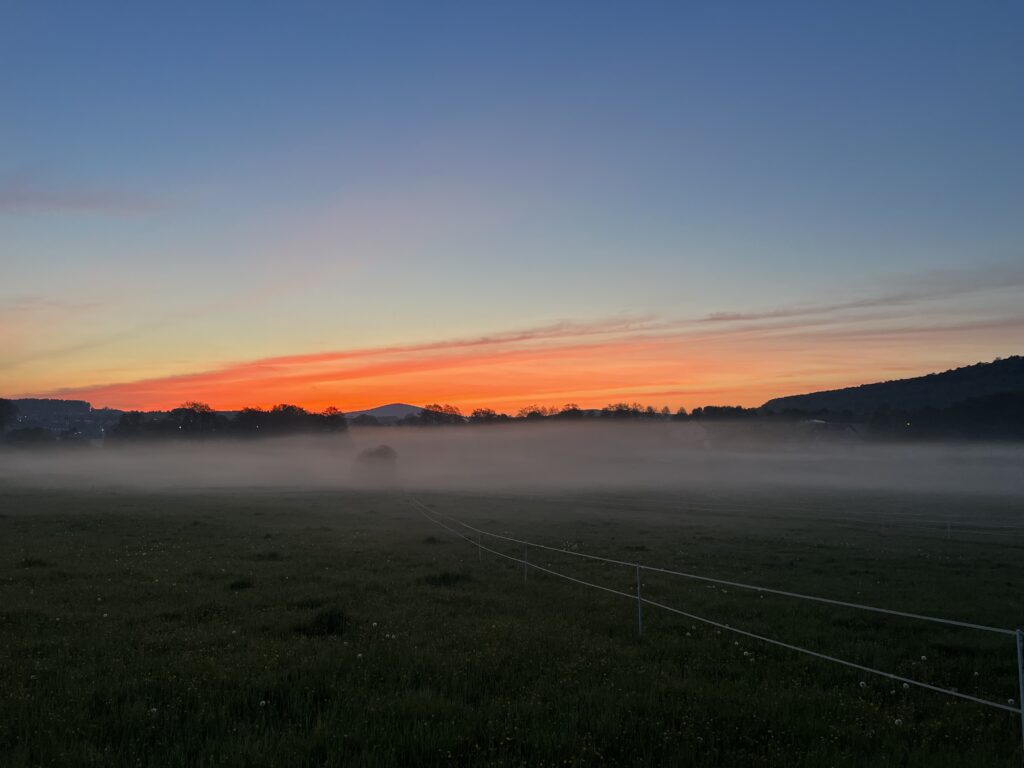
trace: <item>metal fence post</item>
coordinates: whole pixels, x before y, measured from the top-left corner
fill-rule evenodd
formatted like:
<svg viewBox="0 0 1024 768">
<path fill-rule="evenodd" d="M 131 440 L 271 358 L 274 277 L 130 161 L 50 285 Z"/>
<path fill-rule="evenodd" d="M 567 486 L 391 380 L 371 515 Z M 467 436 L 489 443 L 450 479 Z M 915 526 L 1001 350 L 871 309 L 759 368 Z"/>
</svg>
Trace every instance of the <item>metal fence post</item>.
<svg viewBox="0 0 1024 768">
<path fill-rule="evenodd" d="M 642 636 L 643 632 L 642 606 L 640 564 L 636 564 L 636 585 L 637 607 L 637 620 L 638 636 Z"/>
<path fill-rule="evenodd" d="M 1020 710 L 1022 749 L 1022 756 L 1024 756 L 1024 630 L 1016 629 L 1016 640 L 1018 671 L 1019 689 L 1017 705 Z"/>
<path fill-rule="evenodd" d="M 528 563 L 528 544 L 524 544 L 523 574 L 524 585 L 527 581 Z"/>
</svg>

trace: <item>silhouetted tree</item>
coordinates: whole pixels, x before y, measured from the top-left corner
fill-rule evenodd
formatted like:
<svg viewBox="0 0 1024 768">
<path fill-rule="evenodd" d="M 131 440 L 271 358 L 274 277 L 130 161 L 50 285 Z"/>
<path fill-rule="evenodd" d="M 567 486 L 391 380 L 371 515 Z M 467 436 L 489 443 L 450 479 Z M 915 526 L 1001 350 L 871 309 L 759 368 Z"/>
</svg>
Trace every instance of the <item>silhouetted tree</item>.
<svg viewBox="0 0 1024 768">
<path fill-rule="evenodd" d="M 636 402 L 630 404 L 623 402 L 608 405 L 601 409 L 601 418 L 628 419 L 636 419 L 643 415 L 644 411 L 643 406 Z"/>
<path fill-rule="evenodd" d="M 362 451 L 357 457 L 356 462 L 363 476 L 370 480 L 378 482 L 391 482 L 395 479 L 397 467 L 397 452 L 390 446 L 383 444 L 373 448 Z"/>
<path fill-rule="evenodd" d="M 130 411 L 122 414 L 119 419 L 117 424 L 110 430 L 108 437 L 114 441 L 139 439 L 145 436 L 146 432 L 147 420 L 146 414 L 139 411 Z"/>
<path fill-rule="evenodd" d="M 238 434 L 245 436 L 280 436 L 345 431 L 348 425 L 343 413 L 336 408 L 330 407 L 319 413 L 310 413 L 301 407 L 290 404 L 279 404 L 268 410 L 253 408 L 246 408 L 239 412 L 233 421 L 233 430 Z"/>
<path fill-rule="evenodd" d="M 576 420 L 584 418 L 585 414 L 576 403 L 568 403 L 556 414 L 556 418 L 568 420 Z"/>
<path fill-rule="evenodd" d="M 10 400 L 0 398 L 0 431 L 4 430 L 9 424 L 15 423 L 18 409 L 14 402 Z"/>
<path fill-rule="evenodd" d="M 184 403 L 179 408 L 173 409 L 161 423 L 161 432 L 169 432 L 171 437 L 176 429 L 180 437 L 187 438 L 207 438 L 225 430 L 228 421 L 218 414 L 208 404 L 192 401 Z"/>
<path fill-rule="evenodd" d="M 320 431 L 335 432 L 347 430 L 348 423 L 344 413 L 332 405 L 323 410 L 320 414 L 315 415 L 319 421 Z"/>
<path fill-rule="evenodd" d="M 453 405 L 427 404 L 420 413 L 415 415 L 410 414 L 399 421 L 400 425 L 423 426 L 435 426 L 459 424 L 466 423 L 461 411 Z"/>
<path fill-rule="evenodd" d="M 368 427 L 376 427 L 381 426 L 380 421 L 373 414 L 361 414 L 350 421 L 353 426 Z"/>
<path fill-rule="evenodd" d="M 547 408 L 537 405 L 531 405 L 520 409 L 516 418 L 528 420 L 539 420 L 547 418 L 558 412 L 552 408 Z"/>
<path fill-rule="evenodd" d="M 486 408 L 478 408 L 473 411 L 469 418 L 470 422 L 475 424 L 498 423 L 511 421 L 511 417 L 507 414 L 503 413 L 499 413 L 492 409 Z"/>
<path fill-rule="evenodd" d="M 752 418 L 757 417 L 759 413 L 757 409 L 753 408 L 748 409 L 741 406 L 705 406 L 696 408 L 691 413 L 691 418 L 696 420 L 703 419 L 707 419 L 730 420 L 744 418 Z"/>
<path fill-rule="evenodd" d="M 238 412 L 232 421 L 232 431 L 239 435 L 244 436 L 255 437 L 259 436 L 261 430 L 265 425 L 267 412 L 261 408 L 245 408 Z"/>
</svg>

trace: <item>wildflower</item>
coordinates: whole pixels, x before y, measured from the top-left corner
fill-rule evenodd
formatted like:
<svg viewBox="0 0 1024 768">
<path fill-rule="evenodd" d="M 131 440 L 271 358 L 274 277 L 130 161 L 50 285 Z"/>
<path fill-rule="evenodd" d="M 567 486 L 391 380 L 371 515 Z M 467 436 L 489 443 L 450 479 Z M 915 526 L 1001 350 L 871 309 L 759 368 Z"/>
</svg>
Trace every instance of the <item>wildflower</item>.
<svg viewBox="0 0 1024 768">
<path fill-rule="evenodd" d="M 909 687 L 910 687 L 908 683 L 903 683 L 902 686 L 904 690 L 909 689 Z"/>
<path fill-rule="evenodd" d="M 261 707 L 265 707 L 267 704 L 268 703 L 264 700 L 261 700 L 259 703 L 260 708 Z"/>
<path fill-rule="evenodd" d="M 861 681 L 859 684 L 860 688 L 866 688 L 866 683 L 865 681 Z"/>
<path fill-rule="evenodd" d="M 923 655 L 920 657 L 921 661 L 927 661 L 927 656 Z"/>
<path fill-rule="evenodd" d="M 898 726 L 902 725 L 902 720 L 897 718 L 896 720 L 895 718 L 894 724 Z"/>
</svg>

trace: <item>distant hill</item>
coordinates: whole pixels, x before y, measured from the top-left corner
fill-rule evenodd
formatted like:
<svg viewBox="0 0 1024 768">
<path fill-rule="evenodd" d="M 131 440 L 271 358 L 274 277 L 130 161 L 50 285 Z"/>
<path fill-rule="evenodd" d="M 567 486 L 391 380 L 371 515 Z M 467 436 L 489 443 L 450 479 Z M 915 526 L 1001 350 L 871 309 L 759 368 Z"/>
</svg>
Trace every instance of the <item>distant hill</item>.
<svg viewBox="0 0 1024 768">
<path fill-rule="evenodd" d="M 1015 356 L 986 363 L 982 363 L 919 377 L 868 384 L 847 388 L 771 399 L 761 409 L 779 412 L 788 410 L 813 411 L 825 410 L 835 412 L 849 411 L 860 415 L 871 414 L 882 408 L 901 410 L 917 410 L 927 408 L 945 408 L 963 401 L 1003 393 L 1024 391 L 1024 357 Z"/>
<path fill-rule="evenodd" d="M 387 424 L 395 422 L 407 416 L 419 414 L 423 409 L 420 407 L 402 403 L 392 403 L 365 410 L 358 411 L 346 412 L 346 418 L 351 420 L 364 415 L 373 417 L 383 424 Z"/>
<path fill-rule="evenodd" d="M 106 429 L 116 424 L 122 412 L 115 409 L 94 409 L 88 401 L 33 398 L 11 399 L 15 412 L 14 421 L 7 426 L 12 429 L 43 429 L 53 432 L 75 431 L 88 438 L 97 438 L 102 437 Z"/>
<path fill-rule="evenodd" d="M 29 398 L 21 398 L 12 401 L 17 408 L 19 418 L 27 420 L 56 420 L 68 418 L 79 418 L 87 416 L 92 412 L 92 406 L 88 401 L 72 400 Z"/>
</svg>

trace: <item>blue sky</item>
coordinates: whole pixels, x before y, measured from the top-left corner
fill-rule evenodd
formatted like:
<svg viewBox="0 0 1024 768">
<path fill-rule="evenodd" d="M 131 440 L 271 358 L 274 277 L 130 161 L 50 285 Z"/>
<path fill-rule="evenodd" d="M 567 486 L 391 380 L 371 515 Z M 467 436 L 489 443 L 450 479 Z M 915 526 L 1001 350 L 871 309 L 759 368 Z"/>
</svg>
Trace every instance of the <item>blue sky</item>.
<svg viewBox="0 0 1024 768">
<path fill-rule="evenodd" d="M 768 380 L 763 391 L 852 381 L 903 362 L 908 371 L 1020 351 L 1015 313 L 1024 261 L 1024 54 L 1019 43 L 1024 7 L 1016 3 L 706 4 L 569 3 L 137 4 L 6 2 L 0 40 L 0 253 L 8 276 L 0 290 L 0 364 L 13 394 L 145 380 L 271 357 L 462 339 L 557 323 L 590 324 L 613 318 L 692 319 L 723 312 L 778 312 L 908 293 L 930 297 L 900 306 L 899 321 L 940 327 L 950 316 L 975 325 L 998 319 L 1000 330 L 912 342 L 903 350 L 860 345 L 798 350 L 809 373 L 799 381 Z M 346 379 L 334 388 L 341 401 L 365 384 Z M 568 391 L 557 387 L 521 395 L 545 401 Z M 634 388 L 596 393 L 629 396 L 645 391 L 642 371 Z M 684 365 L 673 382 L 683 398 L 688 374 Z M 789 347 L 768 345 L 764 353 L 783 359 Z M 685 362 L 687 345 L 665 348 Z M 421 395 L 444 397 L 443 382 Z M 821 313 L 843 321 L 851 309 Z"/>
</svg>

